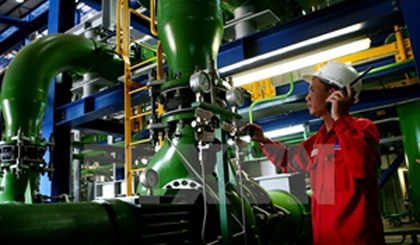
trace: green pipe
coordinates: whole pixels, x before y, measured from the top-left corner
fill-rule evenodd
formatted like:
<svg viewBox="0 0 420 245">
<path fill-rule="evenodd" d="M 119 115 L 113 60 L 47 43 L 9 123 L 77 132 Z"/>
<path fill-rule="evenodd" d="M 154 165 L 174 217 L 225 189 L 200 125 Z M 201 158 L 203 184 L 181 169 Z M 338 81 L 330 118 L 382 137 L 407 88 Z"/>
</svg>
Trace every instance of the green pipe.
<svg viewBox="0 0 420 245">
<path fill-rule="evenodd" d="M 294 244 L 294 243 L 299 244 L 299 239 L 303 239 L 311 235 L 311 231 L 309 215 L 309 208 L 303 204 L 300 200 L 291 194 L 285 191 L 281 190 L 273 190 L 268 192 L 270 198 L 274 204 L 283 208 L 284 208 L 291 213 L 287 218 L 277 225 L 276 224 L 274 235 L 270 243 L 271 245 Z"/>
<path fill-rule="evenodd" d="M 21 50 L 13 60 L 8 69 L 3 80 L 1 100 L 5 121 L 6 133 L 5 131 L 6 141 L 10 141 L 10 137 L 16 135 L 19 128 L 22 128 L 22 132 L 29 137 L 31 142 L 36 143 L 40 142 L 39 131 L 40 122 L 47 106 L 48 92 L 51 80 L 60 72 L 71 72 L 82 74 L 89 72 L 98 72 L 103 77 L 112 81 L 116 81 L 117 77 L 122 74 L 123 70 L 122 63 L 111 50 L 90 39 L 85 38 L 68 34 L 55 34 L 40 38 L 32 42 Z"/>
<path fill-rule="evenodd" d="M 255 105 L 259 104 L 263 102 L 273 101 L 286 98 L 292 94 L 294 90 L 294 81 L 293 74 L 291 71 L 289 74 L 290 86 L 289 90 L 286 94 L 280 95 L 274 97 L 266 98 L 259 100 L 253 102 L 249 108 L 249 122 L 252 123 L 253 123 L 253 118 L 252 111 Z"/>
<path fill-rule="evenodd" d="M 406 163 L 408 167 L 408 174 L 411 186 L 410 196 L 410 200 L 413 202 L 414 206 L 415 215 L 420 219 L 420 183 L 419 179 L 420 173 L 420 115 L 419 111 L 420 109 L 420 101 L 416 101 L 409 103 L 397 106 L 397 108 L 401 130 L 403 138 L 404 151 L 406 155 Z"/>
<path fill-rule="evenodd" d="M 118 244 L 129 244 L 135 235 L 139 233 L 138 209 L 133 205 L 117 200 L 113 200 L 103 204 L 95 203 L 72 203 L 50 204 L 25 205 L 21 204 L 8 205 L 6 204 L 1 206 L 0 227 L 1 243 L 8 244 Z"/>
<path fill-rule="evenodd" d="M 92 40 L 68 34 L 54 34 L 33 41 L 19 52 L 13 60 L 6 73 L 3 81 L 1 98 L 3 114 L 5 119 L 5 142 L 13 144 L 12 137 L 16 135 L 19 129 L 29 139 L 27 143 L 40 145 L 44 144 L 39 134 L 41 121 L 47 107 L 48 91 L 52 80 L 59 72 L 73 72 L 79 74 L 83 74 L 87 72 L 98 72 L 103 77 L 111 81 L 117 81 L 117 77 L 123 73 L 123 63 L 112 50 Z M 39 177 L 37 171 L 31 169 L 18 176 L 6 169 L 0 179 L 0 203 L 15 202 L 22 202 L 29 182 L 31 188 L 35 188 L 35 183 Z"/>
<path fill-rule="evenodd" d="M 408 59 L 404 61 L 391 64 L 382 66 L 377 68 L 372 69 L 368 74 L 372 74 L 376 73 L 389 69 L 396 67 L 398 67 L 405 64 L 412 62 L 414 62 L 414 59 Z"/>
<path fill-rule="evenodd" d="M 249 123 L 253 123 L 253 115 L 252 113 L 254 106 L 263 102 L 273 101 L 286 98 L 293 93 L 294 89 L 294 81 L 293 74 L 291 71 L 289 74 L 290 85 L 289 90 L 286 94 L 280 95 L 274 97 L 266 98 L 259 100 L 253 102 L 249 108 Z M 251 151 L 254 157 L 261 157 L 261 150 L 259 147 L 257 142 L 251 142 L 252 147 Z"/>
<path fill-rule="evenodd" d="M 157 11 L 157 28 L 161 42 L 167 58 L 169 68 L 168 72 L 170 81 L 181 74 L 183 78 L 187 78 L 186 83 L 188 83 L 190 75 L 194 72 L 195 68 L 206 69 L 210 58 L 216 62 L 218 52 L 223 34 L 222 12 L 220 4 L 220 0 L 203 1 L 197 0 L 163 0 L 158 2 Z"/>
</svg>

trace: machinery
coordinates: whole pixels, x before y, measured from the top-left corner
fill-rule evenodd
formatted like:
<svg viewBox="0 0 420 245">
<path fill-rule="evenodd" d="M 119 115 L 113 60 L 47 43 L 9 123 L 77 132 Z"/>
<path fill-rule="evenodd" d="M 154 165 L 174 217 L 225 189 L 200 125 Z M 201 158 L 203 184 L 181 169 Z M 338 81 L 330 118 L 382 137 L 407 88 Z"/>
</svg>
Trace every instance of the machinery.
<svg viewBox="0 0 420 245">
<path fill-rule="evenodd" d="M 235 140 L 240 137 L 241 118 L 236 109 L 244 102 L 244 90 L 232 86 L 231 81 L 220 78 L 216 66 L 216 57 L 223 35 L 222 6 L 241 6 L 243 2 L 212 0 L 175 0 L 170 1 L 157 1 L 157 18 L 157 31 L 166 55 L 168 70 L 162 77 L 151 71 L 147 85 L 151 102 L 150 135 L 153 145 L 159 145 L 160 139 L 164 142 L 141 174 L 136 196 L 92 203 L 34 204 L 38 188 L 39 174 L 53 174 L 53 161 L 47 163 L 42 159 L 47 147 L 54 148 L 53 136 L 49 143 L 39 137 L 41 121 L 46 108 L 49 84 L 53 77 L 60 72 L 91 73 L 95 72 L 110 80 L 114 80 L 123 73 L 124 57 L 120 57 L 112 50 L 93 40 L 67 34 L 52 35 L 38 39 L 28 45 L 15 57 L 4 78 L 1 100 L 6 123 L 5 141 L 1 143 L 0 212 L 0 226 L 2 241 L 17 243 L 34 242 L 69 244 L 123 244 L 135 240 L 141 244 L 286 244 L 292 241 L 302 244 L 311 239 L 307 207 L 289 193 L 278 191 L 267 192 L 253 181 L 248 179 L 241 169 L 241 161 L 245 154 L 238 145 L 227 145 L 228 138 Z M 159 103 L 163 106 L 164 114 L 159 116 L 156 112 Z M 149 1 L 142 1 L 143 6 L 149 7 Z M 32 71 L 30 75 L 21 71 Z"/>
</svg>

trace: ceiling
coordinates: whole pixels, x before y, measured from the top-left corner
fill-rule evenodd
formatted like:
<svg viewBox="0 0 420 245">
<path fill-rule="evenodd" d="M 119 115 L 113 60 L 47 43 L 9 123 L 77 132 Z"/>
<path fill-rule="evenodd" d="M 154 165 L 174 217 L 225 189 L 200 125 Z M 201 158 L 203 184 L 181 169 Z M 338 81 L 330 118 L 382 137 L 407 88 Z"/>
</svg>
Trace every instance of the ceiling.
<svg viewBox="0 0 420 245">
<path fill-rule="evenodd" d="M 21 19 L 33 11 L 39 6 L 47 0 L 25 0 L 21 3 L 20 3 L 15 0 L 0 0 L 0 16 L 4 16 L 19 19 Z M 6 29 L 10 27 L 10 25 L 4 24 L 0 22 L 0 33 L 6 30 Z"/>
</svg>

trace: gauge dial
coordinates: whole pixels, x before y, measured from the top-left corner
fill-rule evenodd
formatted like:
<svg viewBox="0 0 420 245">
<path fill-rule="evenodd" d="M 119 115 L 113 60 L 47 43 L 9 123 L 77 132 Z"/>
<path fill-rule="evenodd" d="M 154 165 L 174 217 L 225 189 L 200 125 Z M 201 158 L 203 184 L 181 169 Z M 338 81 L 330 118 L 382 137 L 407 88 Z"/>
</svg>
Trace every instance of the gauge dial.
<svg viewBox="0 0 420 245">
<path fill-rule="evenodd" d="M 239 88 L 235 88 L 228 90 L 226 93 L 226 100 L 228 101 L 229 105 L 239 107 L 237 106 L 241 106 L 244 102 L 244 98 L 242 90 Z"/>
<path fill-rule="evenodd" d="M 157 172 L 153 169 L 147 169 L 142 172 L 139 177 L 140 179 L 140 183 L 144 186 L 148 188 L 149 188 L 153 187 L 157 185 L 159 181 L 159 176 Z"/>
</svg>

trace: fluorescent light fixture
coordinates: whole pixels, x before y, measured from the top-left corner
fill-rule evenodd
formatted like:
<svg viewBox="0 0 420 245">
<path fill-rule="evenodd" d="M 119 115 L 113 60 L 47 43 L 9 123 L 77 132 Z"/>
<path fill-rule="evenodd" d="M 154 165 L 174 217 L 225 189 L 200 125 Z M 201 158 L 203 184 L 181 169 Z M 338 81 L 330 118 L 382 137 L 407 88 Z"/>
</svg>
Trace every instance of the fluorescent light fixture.
<svg viewBox="0 0 420 245">
<path fill-rule="evenodd" d="M 279 137 L 293 134 L 301 132 L 305 131 L 304 130 L 304 126 L 301 124 L 297 125 L 296 125 L 289 127 L 283 128 L 270 131 L 264 133 L 265 136 L 269 138 L 275 138 Z"/>
<path fill-rule="evenodd" d="M 279 129 L 264 132 L 264 135 L 269 138 L 276 138 L 288 135 L 299 133 L 304 131 L 304 125 L 302 124 L 298 124 L 300 125 L 296 125 Z M 252 139 L 248 136 L 244 136 L 240 139 L 246 142 L 250 142 L 251 140 Z"/>
<path fill-rule="evenodd" d="M 364 38 L 343 45 L 326 50 L 317 52 L 313 52 L 310 54 L 301 55 L 295 58 L 291 58 L 280 62 L 253 69 L 246 72 L 240 73 L 233 76 L 234 86 L 239 86 L 250 83 L 256 81 L 297 70 L 301 68 L 306 67 L 317 64 L 321 62 L 330 60 L 346 55 L 370 48 L 369 47 L 371 42 L 369 38 Z"/>
<path fill-rule="evenodd" d="M 252 64 L 258 61 L 266 59 L 286 53 L 295 50 L 327 40 L 341 36 L 347 34 L 355 32 L 361 29 L 362 24 L 354 24 L 356 25 L 349 26 L 332 32 L 315 37 L 286 47 L 282 48 L 251 58 L 245 60 L 219 69 L 219 73 L 224 73 L 244 66 Z"/>
</svg>

